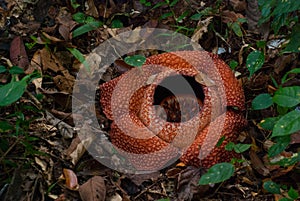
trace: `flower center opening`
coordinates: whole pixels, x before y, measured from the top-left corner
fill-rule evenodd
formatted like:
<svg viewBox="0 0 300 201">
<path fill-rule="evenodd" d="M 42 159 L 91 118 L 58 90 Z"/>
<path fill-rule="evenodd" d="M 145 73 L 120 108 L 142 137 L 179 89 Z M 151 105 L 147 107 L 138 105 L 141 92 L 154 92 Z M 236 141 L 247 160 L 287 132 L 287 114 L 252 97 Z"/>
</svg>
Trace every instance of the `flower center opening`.
<svg viewBox="0 0 300 201">
<path fill-rule="evenodd" d="M 178 75 L 165 78 L 156 88 L 154 95 L 154 100 L 153 105 L 157 106 L 156 109 L 156 115 L 165 120 L 169 122 L 185 122 L 191 119 L 200 112 L 204 101 L 205 96 L 203 90 L 202 86 L 196 81 L 194 77 Z"/>
</svg>

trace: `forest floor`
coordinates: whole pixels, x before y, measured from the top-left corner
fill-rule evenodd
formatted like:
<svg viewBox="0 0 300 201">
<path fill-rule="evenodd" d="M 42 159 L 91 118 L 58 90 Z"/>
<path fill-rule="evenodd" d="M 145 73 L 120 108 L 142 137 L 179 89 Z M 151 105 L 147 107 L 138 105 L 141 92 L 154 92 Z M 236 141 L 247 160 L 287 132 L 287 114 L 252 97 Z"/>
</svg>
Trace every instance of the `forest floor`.
<svg viewBox="0 0 300 201">
<path fill-rule="evenodd" d="M 272 131 L 263 128 L 259 123 L 264 119 L 277 116 L 285 108 L 279 108 L 274 104 L 260 110 L 253 110 L 252 101 L 260 94 L 265 93 L 274 94 L 279 87 L 300 86 L 299 72 L 289 74 L 286 82 L 282 83 L 282 79 L 286 73 L 299 67 L 299 53 L 281 53 L 287 32 L 276 36 L 268 21 L 258 28 L 260 14 L 255 1 L 240 0 L 220 1 L 205 0 L 201 1 L 119 0 L 0 0 L 0 85 L 6 85 L 14 79 L 19 80 L 29 76 L 25 85 L 12 88 L 15 96 L 21 91 L 21 96 L 12 104 L 0 104 L 0 200 L 54 200 L 58 201 L 71 200 L 134 200 L 138 201 L 153 200 L 245 200 L 293 200 L 300 190 L 300 167 L 298 161 L 287 166 L 269 164 L 268 150 L 274 143 L 271 137 Z M 72 120 L 84 118 L 72 110 L 73 88 L 79 69 L 84 68 L 84 58 L 88 58 L 93 50 L 109 39 L 126 31 L 134 31 L 141 35 L 146 34 L 142 28 L 155 28 L 166 29 L 189 37 L 200 44 L 203 49 L 216 54 L 233 69 L 238 80 L 242 84 L 246 99 L 246 109 L 245 116 L 248 122 L 247 128 L 239 134 L 239 143 L 252 145 L 242 155 L 245 162 L 236 165 L 235 172 L 231 178 L 223 182 L 212 185 L 198 185 L 199 179 L 205 170 L 182 164 L 179 161 L 162 170 L 147 174 L 136 175 L 123 173 L 107 167 L 96 160 L 83 147 L 91 143 L 91 138 L 81 141 L 77 134 L 94 132 L 83 126 L 79 131 Z M 295 132 L 285 147 L 273 160 L 283 157 L 290 157 L 299 151 L 300 133 Z M 108 81 L 132 68 L 121 60 L 111 65 L 100 82 Z M 256 50 L 264 55 L 262 66 L 252 71 L 246 68 L 248 54 Z M 99 92 L 96 92 L 96 114 L 99 124 L 108 129 L 110 122 L 101 111 L 99 101 Z M 160 51 L 150 50 L 137 52 L 147 57 Z M 274 192 L 264 185 L 268 181 L 273 181 Z M 121 160 L 112 154 L 104 160 Z"/>
</svg>

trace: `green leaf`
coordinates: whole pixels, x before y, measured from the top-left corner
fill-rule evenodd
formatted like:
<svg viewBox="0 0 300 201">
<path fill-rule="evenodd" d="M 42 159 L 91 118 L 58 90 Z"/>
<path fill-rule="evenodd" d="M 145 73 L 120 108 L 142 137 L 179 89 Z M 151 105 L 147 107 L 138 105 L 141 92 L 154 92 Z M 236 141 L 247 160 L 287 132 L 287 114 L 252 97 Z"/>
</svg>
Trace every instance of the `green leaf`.
<svg viewBox="0 0 300 201">
<path fill-rule="evenodd" d="M 17 66 L 13 66 L 9 69 L 9 73 L 13 75 L 14 74 L 23 74 L 24 73 L 24 69 L 21 68 Z"/>
<path fill-rule="evenodd" d="M 76 22 L 84 24 L 82 23 L 85 23 L 86 19 L 86 15 L 85 14 L 81 12 L 78 12 L 74 14 L 73 13 L 72 17 Z"/>
<path fill-rule="evenodd" d="M 294 200 L 289 198 L 284 197 L 282 198 L 281 198 L 277 201 L 294 201 Z"/>
<path fill-rule="evenodd" d="M 299 193 L 294 189 L 292 188 L 294 187 L 291 187 L 288 192 L 288 196 L 293 199 L 295 200 L 299 198 Z"/>
<path fill-rule="evenodd" d="M 269 107 L 273 104 L 272 97 L 267 93 L 262 93 L 264 94 L 260 94 L 253 99 L 252 104 L 252 109 L 254 110 L 258 110 L 265 109 Z"/>
<path fill-rule="evenodd" d="M 257 40 L 256 44 L 258 48 L 264 48 L 266 45 L 266 41 L 262 40 L 258 41 Z"/>
<path fill-rule="evenodd" d="M 159 17 L 161 18 L 159 19 L 165 19 L 169 17 L 173 16 L 172 12 L 167 12 L 169 13 L 165 13 Z"/>
<path fill-rule="evenodd" d="M 216 145 L 216 147 L 220 147 L 224 140 L 225 140 L 225 136 L 222 136 L 218 141 Z"/>
<path fill-rule="evenodd" d="M 71 6 L 75 9 L 79 7 L 81 5 L 77 3 L 76 0 L 70 0 L 71 2 Z"/>
<path fill-rule="evenodd" d="M 174 0 L 168 5 L 171 7 L 175 6 L 178 2 L 180 0 Z"/>
<path fill-rule="evenodd" d="M 260 124 L 261 127 L 266 130 L 273 130 L 273 128 L 276 123 L 280 118 L 281 117 L 270 117 L 268 118 L 267 118 L 261 121 Z"/>
<path fill-rule="evenodd" d="M 149 2 L 146 0 L 140 0 L 140 3 L 144 5 L 149 7 L 150 5 L 151 7 L 151 2 Z"/>
<path fill-rule="evenodd" d="M 251 77 L 255 72 L 261 68 L 264 63 L 265 58 L 263 53 L 260 51 L 254 50 L 256 51 L 252 51 L 248 56 L 246 60 L 246 66 L 248 69 L 250 73 L 249 77 Z"/>
<path fill-rule="evenodd" d="M 236 153 L 240 153 L 244 152 L 250 148 L 251 146 L 251 144 L 243 144 L 237 143 L 239 144 L 235 144 L 234 149 L 234 150 Z"/>
<path fill-rule="evenodd" d="M 229 63 L 230 68 L 233 70 L 238 66 L 238 62 L 234 60 L 231 60 Z"/>
<path fill-rule="evenodd" d="M 124 61 L 129 65 L 133 66 L 140 67 L 145 63 L 146 59 L 143 55 L 134 55 L 132 56 L 127 56 Z"/>
<path fill-rule="evenodd" d="M 90 71 L 90 67 L 89 65 L 85 59 L 84 55 L 77 49 L 75 48 L 65 48 L 68 50 L 72 53 L 73 56 L 83 64 L 88 72 L 92 72 Z"/>
<path fill-rule="evenodd" d="M 0 121 L 0 132 L 3 133 L 14 129 L 14 125 L 13 127 L 9 122 L 5 121 Z"/>
<path fill-rule="evenodd" d="M 111 28 L 122 28 L 123 26 L 123 25 L 122 21 L 118 19 L 114 19 L 111 23 Z"/>
<path fill-rule="evenodd" d="M 213 9 L 212 7 L 208 7 L 206 8 L 198 13 L 197 13 L 193 15 L 192 15 L 190 19 L 192 20 L 196 20 L 196 21 L 200 20 L 202 16 L 204 16 L 208 15 L 212 13 Z"/>
<path fill-rule="evenodd" d="M 279 105 L 283 107 L 293 107 L 299 104 L 300 102 L 300 86 L 291 86 L 293 87 L 289 87 L 279 88 L 275 93 L 273 99 L 274 102 Z"/>
<path fill-rule="evenodd" d="M 170 201 L 170 199 L 168 198 L 166 199 L 160 199 L 155 201 Z"/>
<path fill-rule="evenodd" d="M 275 15 L 279 15 L 285 13 L 289 13 L 293 11 L 298 10 L 300 9 L 300 1 L 290 0 L 281 0 L 276 2 L 278 2 L 278 3 L 275 7 L 275 8 L 272 14 L 273 16 Z"/>
<path fill-rule="evenodd" d="M 91 22 L 87 24 L 85 24 L 79 27 L 72 32 L 72 34 L 73 38 L 77 37 L 90 31 L 95 30 L 101 26 L 103 25 L 103 23 L 99 21 L 93 21 L 95 22 Z"/>
<path fill-rule="evenodd" d="M 222 182 L 228 179 L 234 174 L 234 170 L 235 170 L 233 165 L 229 163 L 218 163 L 208 169 L 208 171 L 206 174 L 202 175 L 199 181 L 199 185 L 205 185 L 209 184 L 218 183 Z"/>
<path fill-rule="evenodd" d="M 155 3 L 155 7 L 154 5 L 152 9 L 155 9 L 160 7 L 163 6 L 167 5 L 167 3 L 163 1 L 160 2 L 159 1 L 156 5 Z"/>
<path fill-rule="evenodd" d="M 290 40 L 286 47 L 283 51 L 284 53 L 289 52 L 293 52 L 297 53 L 300 52 L 300 39 L 299 41 L 300 35 L 300 24 L 297 24 L 299 25 L 295 25 L 292 29 L 292 32 L 290 36 Z"/>
<path fill-rule="evenodd" d="M 188 11 L 184 11 L 176 20 L 176 22 L 180 22 L 190 13 Z"/>
<path fill-rule="evenodd" d="M 237 143 L 239 144 L 234 144 L 233 142 L 230 142 L 225 146 L 225 150 L 230 151 L 234 150 L 237 153 L 241 153 L 247 150 L 251 147 L 251 144 L 243 144 Z"/>
<path fill-rule="evenodd" d="M 281 193 L 280 190 L 280 185 L 272 181 L 266 181 L 265 183 L 264 181 L 263 187 L 264 189 L 271 193 L 275 194 L 279 194 Z"/>
<path fill-rule="evenodd" d="M 13 81 L 5 85 L 0 87 L 0 95 L 1 93 L 0 100 L 0 106 L 6 106 L 11 104 L 19 99 L 23 94 L 27 86 L 27 84 L 26 79 L 25 81 L 24 78 L 20 81 Z"/>
<path fill-rule="evenodd" d="M 230 151 L 232 151 L 234 149 L 234 145 L 236 145 L 232 142 L 230 142 L 226 144 L 225 149 L 225 150 Z"/>
<path fill-rule="evenodd" d="M 290 136 L 284 136 L 280 137 L 277 137 L 276 141 L 278 142 L 276 143 L 269 148 L 268 153 L 269 157 L 273 157 L 279 154 L 286 149 L 287 145 L 288 146 L 290 142 Z"/>
<path fill-rule="evenodd" d="M 7 68 L 5 66 L 1 65 L 0 66 L 0 73 L 6 72 L 7 70 Z"/>
<path fill-rule="evenodd" d="M 238 37 L 242 37 L 243 35 L 241 28 L 240 29 L 240 24 L 236 22 L 232 23 L 228 23 L 228 25 L 234 32 Z"/>
<path fill-rule="evenodd" d="M 297 68 L 293 69 L 289 71 L 286 73 L 284 73 L 286 74 L 282 77 L 281 82 L 283 85 L 287 80 L 287 76 L 290 74 L 294 73 L 295 74 L 300 73 L 300 68 Z"/>
<path fill-rule="evenodd" d="M 270 164 L 275 165 L 279 165 L 283 167 L 288 167 L 293 165 L 299 162 L 300 160 L 300 155 L 299 153 L 295 153 L 290 157 L 286 157 L 277 162 L 273 163 Z"/>
<path fill-rule="evenodd" d="M 300 123 L 299 125 L 300 119 L 300 111 L 294 110 L 290 112 L 281 117 L 278 121 L 274 126 L 273 132 L 271 137 L 273 137 L 289 135 L 299 130 L 300 130 Z"/>
</svg>

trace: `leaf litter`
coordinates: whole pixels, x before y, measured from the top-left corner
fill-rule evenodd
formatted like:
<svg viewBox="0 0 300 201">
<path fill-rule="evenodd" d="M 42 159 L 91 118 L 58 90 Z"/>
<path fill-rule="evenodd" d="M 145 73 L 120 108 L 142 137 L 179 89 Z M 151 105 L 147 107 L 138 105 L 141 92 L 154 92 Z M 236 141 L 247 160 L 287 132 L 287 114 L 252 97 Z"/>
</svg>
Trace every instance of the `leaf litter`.
<svg viewBox="0 0 300 201">
<path fill-rule="evenodd" d="M 203 16 L 198 20 L 188 20 L 183 16 L 181 21 L 175 21 L 185 10 L 195 15 L 195 9 L 212 8 L 216 1 L 205 0 L 200 3 L 186 1 L 173 7 L 164 6 L 152 9 L 138 1 L 110 1 L 106 2 L 94 0 L 80 1 L 80 8 L 73 8 L 70 1 L 39 0 L 35 1 L 0 1 L 1 27 L 0 45 L 1 65 L 6 65 L 5 58 L 10 58 L 11 63 L 24 69 L 28 75 L 36 70 L 43 75 L 34 85 L 35 90 L 29 90 L 29 93 L 44 95 L 39 101 L 46 112 L 39 112 L 38 119 L 31 121 L 28 129 L 31 141 L 24 150 L 32 148 L 38 151 L 32 156 L 20 157 L 24 151 L 9 138 L 7 144 L 12 147 L 1 158 L 1 167 L 5 170 L 1 177 L 0 190 L 4 192 L 0 197 L 9 200 L 18 200 L 22 198 L 30 200 L 42 200 L 46 199 L 59 200 L 110 200 L 156 200 L 169 198 L 173 200 L 220 200 L 224 199 L 245 200 L 278 200 L 278 195 L 267 194 L 262 188 L 261 183 L 269 179 L 281 181 L 300 189 L 299 178 L 293 165 L 283 168 L 278 165 L 270 165 L 270 162 L 282 157 L 292 157 L 292 151 L 285 152 L 273 158 L 267 157 L 267 137 L 271 134 L 257 125 L 260 120 L 275 112 L 271 109 L 255 112 L 248 110 L 248 117 L 251 129 L 247 133 L 243 143 L 252 144 L 251 150 L 243 154 L 247 162 L 241 163 L 235 175 L 229 180 L 213 186 L 199 186 L 198 181 L 205 171 L 197 168 L 173 165 L 159 172 L 142 177 L 119 173 L 96 163 L 86 151 L 83 144 L 87 146 L 94 140 L 87 138 L 85 142 L 78 139 L 77 133 L 93 132 L 84 128 L 80 131 L 74 130 L 72 119 L 76 113 L 71 114 L 71 100 L 76 73 L 83 66 L 64 47 L 75 48 L 85 55 L 90 55 L 91 50 L 107 39 L 124 31 L 148 27 L 168 28 L 174 31 L 174 23 L 178 28 L 193 27 L 193 31 L 185 31 L 206 50 L 213 52 L 220 48 L 231 49 L 231 54 L 228 50 L 220 56 L 228 63 L 232 60 L 239 61 L 237 69 L 240 73 L 240 81 L 244 87 L 248 107 L 255 96 L 270 89 L 274 80 L 280 80 L 284 72 L 299 66 L 299 55 L 289 54 L 278 56 L 278 48 L 267 48 L 264 66 L 249 79 L 245 66 L 246 56 L 250 44 L 254 41 L 263 39 L 271 42 L 277 40 L 270 33 L 267 23 L 258 28 L 258 21 L 260 14 L 257 9 L 257 1 L 229 0 L 228 4 L 223 2 L 220 8 L 222 12 Z M 96 19 L 103 19 L 105 25 L 72 39 L 72 33 L 76 27 L 81 26 L 71 16 L 79 11 Z M 242 38 L 229 31 L 226 37 L 226 23 L 236 22 L 245 16 L 248 21 L 248 27 L 240 25 L 244 33 Z M 108 81 L 130 69 L 121 59 L 105 74 L 104 81 Z M 299 143 L 299 132 L 291 135 L 290 150 L 296 150 Z M 109 123 L 102 112 L 98 112 L 97 117 L 105 129 Z M 118 155 L 111 154 L 106 161 L 114 161 L 115 165 L 122 162 Z M 299 75 L 290 75 L 288 84 L 299 83 Z M 124 25 L 120 28 L 110 28 L 113 20 L 119 20 Z M 22 164 L 20 160 L 31 162 L 27 169 L 13 168 Z M 131 43 L 138 42 L 135 35 L 129 35 L 126 42 Z M 7 73 L 3 79 L 1 73 L 1 83 L 8 83 L 11 78 Z M 100 153 L 109 153 L 110 147 L 99 147 Z M 176 17 L 170 16 L 164 19 L 159 18 L 168 12 L 172 12 Z M 7 108 L 5 115 L 14 114 L 13 108 Z M 29 119 L 33 112 L 24 112 L 25 117 Z M 30 50 L 23 45 L 34 43 Z M 64 182 L 58 179 L 64 174 Z M 154 0 L 153 5 L 163 2 Z M 31 99 L 28 95 L 21 99 Z M 16 136 L 17 142 L 23 139 Z M 218 20 L 223 26 L 215 24 Z M 108 137 L 104 132 L 102 137 Z M 101 61 L 101 57 L 94 59 Z M 5 117 L 3 112 L 1 119 Z"/>
</svg>

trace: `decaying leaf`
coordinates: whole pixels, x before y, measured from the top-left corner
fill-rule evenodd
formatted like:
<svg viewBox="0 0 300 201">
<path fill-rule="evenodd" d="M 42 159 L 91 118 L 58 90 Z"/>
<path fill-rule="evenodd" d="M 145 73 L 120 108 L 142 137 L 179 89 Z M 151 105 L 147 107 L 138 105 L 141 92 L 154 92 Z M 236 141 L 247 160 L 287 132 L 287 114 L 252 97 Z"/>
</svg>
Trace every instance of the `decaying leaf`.
<svg viewBox="0 0 300 201">
<path fill-rule="evenodd" d="M 60 71 L 64 74 L 62 75 L 58 75 L 53 78 L 53 80 L 59 90 L 62 91 L 66 92 L 71 94 L 72 93 L 75 80 L 74 76 L 73 76 L 66 70 L 62 70 L 64 71 Z"/>
<path fill-rule="evenodd" d="M 72 37 L 72 33 L 71 33 L 73 29 L 77 24 L 72 18 L 72 16 L 70 12 L 68 12 L 65 8 L 61 8 L 58 17 L 56 19 L 60 25 L 59 26 L 59 32 L 62 37 L 67 41 L 69 41 Z"/>
<path fill-rule="evenodd" d="M 94 3 L 94 0 L 87 0 L 87 5 L 88 7 L 85 13 L 88 15 L 93 16 L 95 18 L 99 18 L 99 14 L 97 8 Z"/>
<path fill-rule="evenodd" d="M 247 5 L 246 0 L 230 0 L 229 2 L 231 6 L 232 6 L 234 10 L 240 12 L 240 11 L 244 11 L 246 9 Z"/>
<path fill-rule="evenodd" d="M 83 201 L 105 201 L 106 193 L 106 188 L 104 180 L 101 176 L 94 176 L 82 185 L 79 188 L 79 193 Z"/>
<path fill-rule="evenodd" d="M 240 18 L 245 18 L 242 14 L 238 13 L 236 13 L 233 11 L 226 10 L 222 12 L 222 22 L 227 23 L 234 22 L 238 22 L 236 21 Z"/>
<path fill-rule="evenodd" d="M 178 182 L 177 187 L 178 195 L 177 199 L 178 201 L 185 200 L 191 200 L 194 196 L 194 194 L 204 194 L 209 188 L 209 186 L 205 185 L 198 186 L 200 185 L 198 185 L 201 174 L 201 170 L 199 168 L 191 167 L 193 166 L 189 166 L 181 172 L 178 177 Z"/>
<path fill-rule="evenodd" d="M 65 184 L 68 189 L 72 190 L 76 190 L 80 187 L 79 186 L 76 174 L 71 170 L 69 169 L 64 168 L 63 170 L 63 174 L 65 179 Z"/>
<path fill-rule="evenodd" d="M 79 131 L 78 130 L 78 135 L 82 136 L 81 137 L 81 138 L 78 137 L 74 139 L 71 145 L 65 153 L 71 157 L 71 162 L 75 165 L 81 157 L 85 152 L 87 146 L 88 148 L 93 141 L 94 140 L 91 133 L 93 133 L 93 132 L 90 127 L 86 124 L 85 123 Z M 83 137 L 84 136 L 86 137 Z"/>
<path fill-rule="evenodd" d="M 29 63 L 28 57 L 26 52 L 24 44 L 21 37 L 20 36 L 16 36 L 11 43 L 10 52 L 10 58 L 13 64 L 20 67 L 24 69 L 27 67 L 28 67 Z"/>
<path fill-rule="evenodd" d="M 270 174 L 270 173 L 269 169 L 266 168 L 261 160 L 257 155 L 255 152 L 256 151 L 251 150 L 250 153 L 249 153 L 252 165 L 253 168 L 260 174 L 264 176 L 266 176 Z"/>
<path fill-rule="evenodd" d="M 57 59 L 54 54 L 51 53 L 48 48 L 43 48 L 43 49 L 39 51 L 40 57 L 41 57 L 40 59 L 41 63 L 38 65 L 42 67 L 43 71 L 47 71 L 49 69 L 55 72 L 61 71 L 65 69 L 62 65 L 60 61 L 60 60 Z"/>
<path fill-rule="evenodd" d="M 68 139 L 73 137 L 74 131 L 73 127 L 72 127 L 64 122 L 60 120 L 53 116 L 50 112 L 46 111 L 46 120 L 54 126 L 57 127 L 61 134 L 64 138 Z"/>
<path fill-rule="evenodd" d="M 207 32 L 208 30 L 207 28 L 211 21 L 212 21 L 213 17 L 209 17 L 204 20 L 198 22 L 197 27 L 191 39 L 192 42 L 198 43 L 198 41 L 202 38 L 203 34 Z"/>
</svg>

